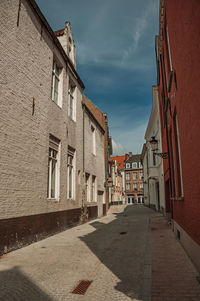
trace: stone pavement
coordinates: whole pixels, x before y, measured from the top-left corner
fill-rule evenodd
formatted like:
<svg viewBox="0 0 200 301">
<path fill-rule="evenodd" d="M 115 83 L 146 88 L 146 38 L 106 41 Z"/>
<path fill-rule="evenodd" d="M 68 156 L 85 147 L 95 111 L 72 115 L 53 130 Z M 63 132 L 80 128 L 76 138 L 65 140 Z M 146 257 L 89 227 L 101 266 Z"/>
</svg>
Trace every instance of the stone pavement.
<svg viewBox="0 0 200 301">
<path fill-rule="evenodd" d="M 152 240 L 152 301 L 200 301 L 200 283 L 198 283 L 197 278 L 199 275 L 197 271 L 193 265 L 182 247 L 172 231 L 166 220 L 161 215 L 157 214 L 151 218 Z"/>
<path fill-rule="evenodd" d="M 2 256 L 0 263 L 0 300 L 3 301 L 44 301 L 63 301 L 67 300 L 72 301 L 112 301 L 139 300 L 146 301 L 150 300 L 151 273 L 150 258 L 150 226 L 149 221 L 154 212 L 151 210 L 142 206 L 132 205 L 130 206 L 119 206 L 115 208 L 114 213 L 109 213 L 106 217 L 75 227 L 31 245 Z M 80 280 L 91 280 L 92 282 L 85 295 L 76 295 L 71 293 Z"/>
<path fill-rule="evenodd" d="M 107 216 L 70 229 L 41 241 L 10 253 L 1 257 L 0 264 L 0 301 L 115 301 L 133 300 L 138 301 L 151 301 L 151 242 L 152 244 L 152 301 L 200 301 L 200 284 L 196 281 L 197 272 L 179 243 L 162 215 L 140 205 L 112 207 Z M 88 280 L 93 281 L 84 295 L 77 295 L 71 293 L 80 280 Z"/>
</svg>

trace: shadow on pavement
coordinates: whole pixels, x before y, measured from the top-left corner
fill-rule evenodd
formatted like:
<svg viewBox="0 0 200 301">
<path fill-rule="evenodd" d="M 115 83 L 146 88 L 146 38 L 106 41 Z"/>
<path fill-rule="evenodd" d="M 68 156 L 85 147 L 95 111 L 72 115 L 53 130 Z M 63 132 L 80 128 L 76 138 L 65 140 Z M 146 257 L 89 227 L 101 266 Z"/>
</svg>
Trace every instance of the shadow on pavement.
<svg viewBox="0 0 200 301">
<path fill-rule="evenodd" d="M 154 212 L 150 209 L 140 205 L 136 206 L 132 205 L 125 208 L 124 212 L 114 214 L 116 218 L 107 224 L 103 222 L 96 221 L 89 224 L 97 230 L 84 236 L 79 237 L 111 272 L 117 276 L 120 281 L 116 284 L 115 280 L 115 289 L 123 293 L 133 299 L 141 299 L 142 293 L 142 287 L 144 268 L 144 260 L 146 252 L 146 243 L 148 235 L 149 219 Z M 111 281 L 109 285 L 112 285 Z"/>
<path fill-rule="evenodd" d="M 14 268 L 8 270 L 0 271 L 0 301 L 28 301 L 26 300 L 35 301 L 53 301 L 53 299 L 51 298 L 37 286 L 32 282 L 32 280 L 22 273 L 18 267 L 14 267 Z"/>
</svg>

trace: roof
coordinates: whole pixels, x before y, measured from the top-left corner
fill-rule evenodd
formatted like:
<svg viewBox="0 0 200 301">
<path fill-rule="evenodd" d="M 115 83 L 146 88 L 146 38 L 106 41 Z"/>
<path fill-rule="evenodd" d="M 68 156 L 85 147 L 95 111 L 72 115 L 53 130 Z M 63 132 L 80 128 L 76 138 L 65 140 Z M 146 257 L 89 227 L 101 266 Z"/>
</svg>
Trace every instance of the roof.
<svg viewBox="0 0 200 301">
<path fill-rule="evenodd" d="M 117 163 L 118 169 L 123 169 L 124 168 L 124 164 L 126 157 L 126 155 L 122 155 L 124 156 L 118 156 L 110 157 L 110 161 L 115 161 L 116 159 Z"/>
<path fill-rule="evenodd" d="M 64 33 L 65 28 L 55 31 L 54 32 L 57 37 L 62 36 Z"/>
<path fill-rule="evenodd" d="M 135 154 L 137 155 L 133 155 L 126 160 L 126 163 L 141 162 L 141 154 Z"/>
<path fill-rule="evenodd" d="M 86 107 L 90 112 L 93 116 L 94 118 L 98 123 L 104 131 L 105 133 L 105 118 L 103 112 L 92 103 L 89 99 L 84 96 L 83 99 L 83 103 L 84 103 Z"/>
<path fill-rule="evenodd" d="M 71 61 L 65 52 L 56 35 L 52 29 L 44 16 L 41 11 L 35 0 L 26 0 L 30 5 L 33 10 L 37 15 L 39 19 L 44 26 L 44 27 L 50 35 L 53 41 L 57 47 L 64 59 L 70 67 L 80 85 L 83 90 L 85 87 L 83 83 L 75 69 L 72 62 Z"/>
</svg>

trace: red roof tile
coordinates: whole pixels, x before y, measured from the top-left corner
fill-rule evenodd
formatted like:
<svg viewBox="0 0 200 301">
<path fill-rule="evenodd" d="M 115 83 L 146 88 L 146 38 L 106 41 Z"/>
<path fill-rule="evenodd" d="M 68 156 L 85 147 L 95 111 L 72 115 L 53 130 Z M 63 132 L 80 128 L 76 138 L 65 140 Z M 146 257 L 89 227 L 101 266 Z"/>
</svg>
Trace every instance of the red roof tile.
<svg viewBox="0 0 200 301">
<path fill-rule="evenodd" d="M 123 169 L 124 167 L 124 162 L 127 158 L 127 156 L 125 155 L 121 156 L 118 156 L 110 157 L 110 161 L 115 161 L 116 159 L 117 163 L 118 169 Z"/>
<path fill-rule="evenodd" d="M 83 99 L 84 103 L 87 108 L 91 113 L 99 124 L 104 131 L 105 131 L 105 118 L 103 114 L 100 109 L 99 109 L 88 99 L 84 96 Z"/>
<path fill-rule="evenodd" d="M 64 33 L 65 28 L 63 29 L 61 29 L 54 32 L 54 33 L 58 38 L 58 36 L 62 36 Z"/>
</svg>

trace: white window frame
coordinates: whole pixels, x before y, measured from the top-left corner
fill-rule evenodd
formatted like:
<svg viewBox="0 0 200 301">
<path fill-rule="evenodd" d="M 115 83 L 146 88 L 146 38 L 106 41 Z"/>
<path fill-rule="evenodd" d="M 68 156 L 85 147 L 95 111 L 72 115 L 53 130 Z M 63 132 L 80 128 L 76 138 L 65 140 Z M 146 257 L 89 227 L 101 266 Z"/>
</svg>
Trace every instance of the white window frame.
<svg viewBox="0 0 200 301">
<path fill-rule="evenodd" d="M 51 93 L 51 97 L 52 101 L 56 103 L 58 106 L 62 107 L 62 101 L 63 83 L 63 68 L 59 67 L 59 66 L 55 59 L 53 60 L 52 71 L 52 76 Z M 58 83 L 57 86 L 57 92 L 56 89 L 56 82 Z M 56 96 L 57 93 L 57 98 Z"/>
<path fill-rule="evenodd" d="M 130 183 L 127 183 L 126 186 L 126 190 L 130 190 Z"/>
<path fill-rule="evenodd" d="M 130 173 L 126 173 L 126 180 L 130 180 Z"/>
<path fill-rule="evenodd" d="M 137 187 L 137 183 L 133 183 L 133 188 L 136 189 Z"/>
<path fill-rule="evenodd" d="M 68 147 L 67 160 L 67 198 L 70 199 L 75 199 L 75 150 L 70 147 Z"/>
<path fill-rule="evenodd" d="M 141 189 L 145 188 L 143 187 L 143 183 L 140 183 L 140 189 Z"/>
<path fill-rule="evenodd" d="M 49 147 L 48 166 L 48 179 L 47 198 L 50 199 L 58 199 L 59 197 L 60 176 L 60 140 L 50 135 L 49 142 Z M 55 165 L 55 181 L 54 186 L 55 184 L 54 193 L 52 191 L 52 178 L 53 166 L 53 162 Z"/>
<path fill-rule="evenodd" d="M 137 180 L 137 173 L 135 171 L 133 174 L 133 180 Z"/>
<path fill-rule="evenodd" d="M 76 121 L 76 105 L 77 93 L 77 89 L 76 87 L 71 80 L 69 80 L 68 91 L 68 117 L 69 117 L 74 121 Z"/>
<path fill-rule="evenodd" d="M 126 168 L 130 168 L 130 163 L 126 163 Z"/>
<path fill-rule="evenodd" d="M 133 162 L 132 164 L 132 168 L 135 168 L 133 169 L 137 168 L 137 162 Z"/>
</svg>

